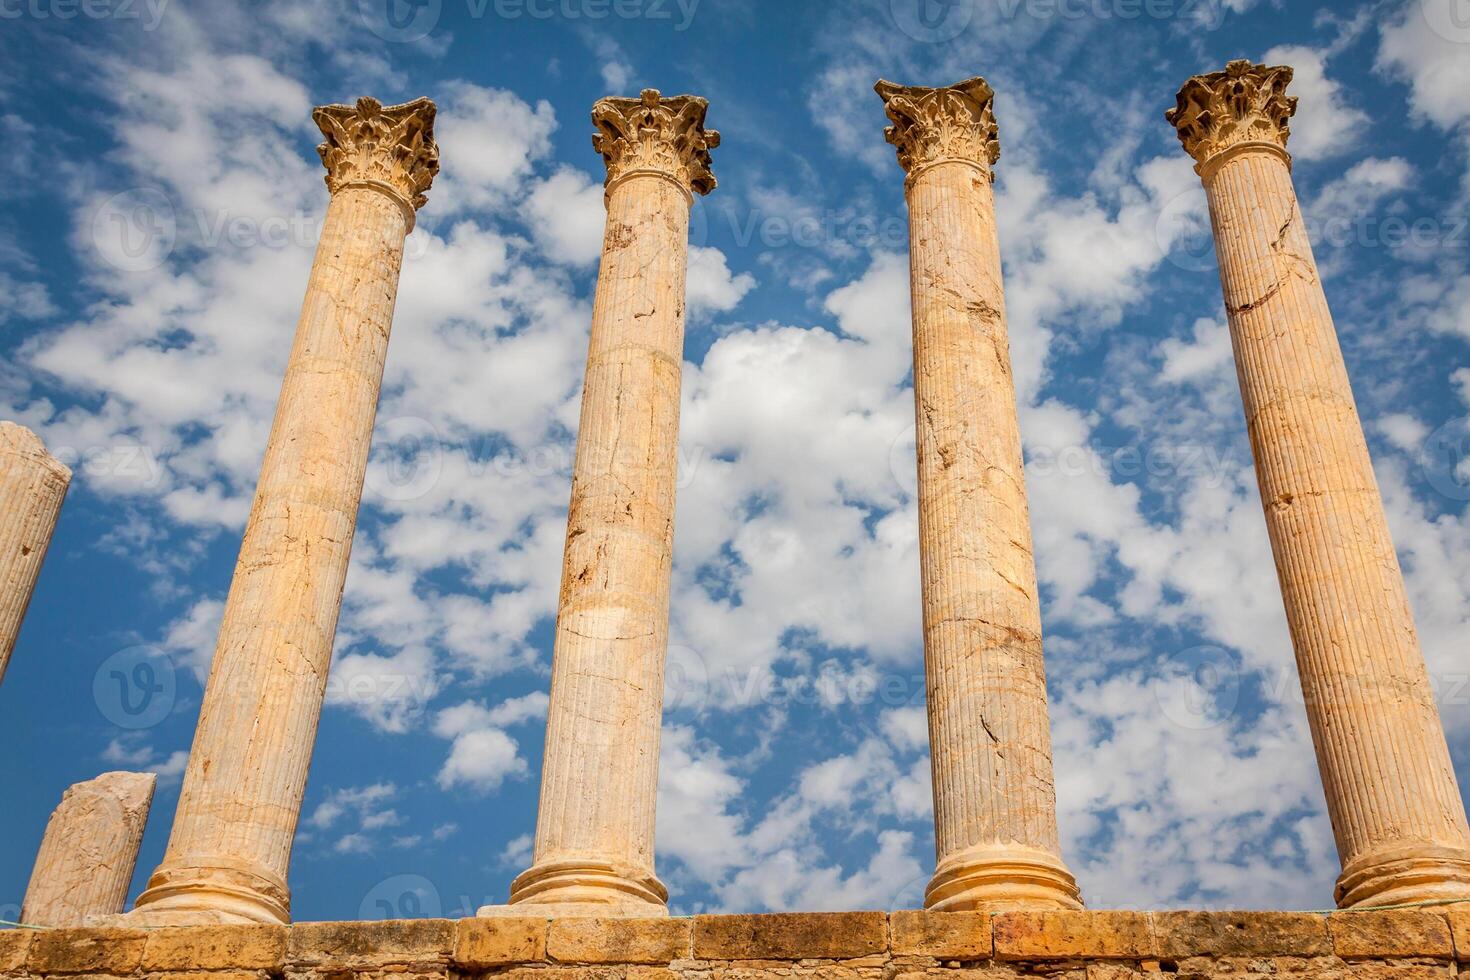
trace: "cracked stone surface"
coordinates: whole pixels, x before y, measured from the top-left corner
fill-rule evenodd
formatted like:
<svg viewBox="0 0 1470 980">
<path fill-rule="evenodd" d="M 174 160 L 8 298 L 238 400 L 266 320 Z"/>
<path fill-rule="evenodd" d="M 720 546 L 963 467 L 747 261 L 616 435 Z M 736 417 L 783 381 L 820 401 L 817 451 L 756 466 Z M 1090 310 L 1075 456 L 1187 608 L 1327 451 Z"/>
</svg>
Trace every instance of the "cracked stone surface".
<svg viewBox="0 0 1470 980">
<path fill-rule="evenodd" d="M 365 98 L 353 106 L 325 106 L 314 113 L 327 141 L 320 147 L 331 195 L 222 623 L 167 850 L 130 919 L 141 924 L 247 921 L 288 922 L 287 870 L 320 713 L 370 446 L 404 249 L 412 216 L 439 165 L 432 133 L 434 104 L 425 99 L 390 108 Z"/>
<path fill-rule="evenodd" d="M 52 456 L 33 432 L 10 421 L 0 422 L 0 680 L 3 680 L 71 479 L 71 471 Z"/>
<path fill-rule="evenodd" d="M 925 897 L 928 908 L 945 911 L 1008 907 L 1079 908 L 1078 888 L 1060 859 L 1039 605 L 1008 339 L 990 167 L 1000 152 L 987 83 L 977 78 L 942 89 L 877 84 L 893 125 L 886 133 L 908 175 L 922 594 L 938 869 Z"/>
<path fill-rule="evenodd" d="M 82 926 L 91 917 L 121 913 L 135 866 L 157 778 L 153 773 L 111 772 L 69 787 L 49 819 L 22 907 L 21 921 L 29 925 L 60 927 Z"/>
<path fill-rule="evenodd" d="M 1232 62 L 1225 71 L 1190 79 L 1169 116 L 1204 180 L 1245 414 L 1269 534 L 1342 868 L 1336 899 L 1344 907 L 1470 898 L 1470 831 L 1341 351 L 1293 186 L 1286 146 L 1295 100 L 1284 95 L 1292 69 Z"/>
<path fill-rule="evenodd" d="M 510 906 L 486 906 L 481 915 L 526 915 L 529 908 L 565 915 L 664 915 L 667 895 L 654 870 L 655 806 L 668 622 L 684 323 L 689 210 L 693 192 L 708 193 L 714 186 L 708 149 L 718 144 L 718 133 L 704 128 L 705 100 L 687 96 L 668 98 L 648 89 L 637 99 L 604 99 L 594 107 L 595 145 L 607 163 L 607 222 L 593 310 L 560 592 L 539 812 L 532 867 L 513 882 Z"/>
</svg>

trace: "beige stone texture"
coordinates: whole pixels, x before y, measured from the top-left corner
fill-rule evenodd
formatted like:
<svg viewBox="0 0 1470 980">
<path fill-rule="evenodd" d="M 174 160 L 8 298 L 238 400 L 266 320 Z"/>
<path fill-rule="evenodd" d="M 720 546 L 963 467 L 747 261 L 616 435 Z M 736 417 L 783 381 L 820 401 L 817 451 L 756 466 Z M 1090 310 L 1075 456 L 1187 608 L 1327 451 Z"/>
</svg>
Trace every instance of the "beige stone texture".
<svg viewBox="0 0 1470 980">
<path fill-rule="evenodd" d="M 1455 909 L 1448 912 L 1447 917 L 1452 932 L 1453 942 L 1458 959 L 1462 962 L 1470 962 L 1470 911 Z"/>
<path fill-rule="evenodd" d="M 422 919 L 361 922 L 332 922 L 297 924 L 289 930 L 286 955 L 288 963 L 296 968 L 309 967 L 325 972 L 383 970 L 394 965 L 412 967 L 411 973 L 446 967 L 452 961 L 456 938 L 456 924 L 453 920 Z"/>
<path fill-rule="evenodd" d="M 1314 935 L 1301 913 L 1146 913 L 1025 911 L 1009 913 L 847 913 L 696 917 L 691 950 L 687 919 L 552 919 L 552 939 L 563 926 L 574 940 L 558 954 L 535 941 L 534 920 L 509 918 L 360 923 L 312 923 L 287 929 L 261 926 L 225 931 L 209 926 L 149 930 L 56 930 L 23 935 L 0 933 L 0 969 L 8 980 L 37 980 L 57 976 L 104 976 L 122 980 L 399 980 L 478 977 L 527 980 L 1037 980 L 1135 980 L 1172 975 L 1185 980 L 1253 980 L 1280 976 L 1317 980 L 1376 980 L 1457 977 L 1457 966 L 1445 943 L 1446 912 L 1430 911 L 1417 921 L 1372 911 L 1332 917 L 1353 935 L 1349 954 L 1335 954 L 1319 945 L 1328 925 Z M 502 928 L 533 938 L 525 957 L 468 959 L 458 956 L 467 936 L 492 937 Z M 994 922 L 996 949 L 971 941 L 974 924 Z M 950 937 L 927 951 L 916 947 L 915 937 Z M 668 960 L 650 964 L 654 949 Z"/>
<path fill-rule="evenodd" d="M 718 133 L 704 128 L 706 100 L 687 96 L 668 98 L 647 89 L 639 99 L 604 99 L 593 107 L 594 145 L 606 162 L 606 232 L 594 302 L 559 602 L 545 750 L 533 865 L 512 883 L 510 905 L 485 907 L 480 914 L 526 915 L 531 907 L 557 915 L 642 916 L 666 914 L 667 891 L 655 876 L 653 851 L 664 668 L 667 642 L 689 218 L 692 195 L 713 190 L 709 150 L 720 142 Z"/>
<path fill-rule="evenodd" d="M 518 918 L 507 916 L 499 916 L 491 918 L 462 919 L 458 921 L 453 958 L 455 965 L 464 970 L 479 970 L 522 962 L 539 960 L 545 957 L 549 923 L 548 918 Z"/>
<path fill-rule="evenodd" d="M 433 137 L 434 104 L 425 98 L 392 108 L 364 98 L 355 105 L 319 107 L 313 116 L 327 139 L 320 147 L 331 196 L 225 611 L 168 847 L 131 917 L 141 924 L 288 922 L 287 870 L 319 717 L 371 439 L 406 235 L 439 163 Z"/>
<path fill-rule="evenodd" d="M 60 928 L 37 931 L 33 936 L 28 949 L 27 972 L 38 974 L 102 974 L 114 976 L 128 976 L 139 972 L 147 936 L 145 930 L 118 928 Z"/>
<path fill-rule="evenodd" d="M 989 959 L 993 951 L 993 938 L 990 914 L 985 912 L 938 913 L 910 911 L 896 911 L 890 914 L 890 948 L 895 956 L 917 955 L 946 960 L 974 960 Z"/>
<path fill-rule="evenodd" d="M 0 974 L 11 974 L 23 972 L 29 949 L 30 940 L 36 931 L 21 929 L 0 930 Z"/>
<path fill-rule="evenodd" d="M 691 956 L 693 920 L 664 918 L 647 919 L 575 917 L 552 921 L 547 944 L 547 953 L 550 959 L 565 962 L 592 963 L 664 964 Z"/>
<path fill-rule="evenodd" d="M 11 422 L 0 420 L 0 682 L 4 676 L 72 477 L 71 471 L 51 455 L 33 431 Z"/>
<path fill-rule="evenodd" d="M 1470 898 L 1470 831 L 1342 355 L 1292 182 L 1287 140 L 1296 100 L 1285 95 L 1292 69 L 1234 61 L 1224 71 L 1189 79 L 1168 116 L 1204 181 L 1252 452 L 1314 742 L 1343 870 L 1335 895 L 1342 908 Z"/>
<path fill-rule="evenodd" d="M 851 912 L 847 913 L 790 913 L 763 915 L 706 915 L 696 917 L 693 952 L 696 959 L 714 960 L 851 959 L 883 952 L 887 944 L 887 915 L 880 912 Z"/>
<path fill-rule="evenodd" d="M 1338 913 L 1327 918 L 1335 954 L 1345 959 L 1391 955 L 1408 957 L 1430 955 L 1450 959 L 1454 949 L 1449 925 L 1444 914 L 1428 910 L 1392 910 L 1368 916 L 1355 912 Z"/>
<path fill-rule="evenodd" d="M 287 928 L 279 925 L 219 925 L 208 928 L 162 928 L 149 931 L 142 956 L 141 969 L 145 972 L 183 972 L 227 970 L 261 970 L 279 972 L 285 961 Z"/>
<path fill-rule="evenodd" d="M 91 916 L 120 914 L 125 905 L 157 779 L 154 773 L 110 772 L 69 787 L 49 819 L 22 906 L 21 921 L 34 926 L 65 927 L 85 925 Z"/>
<path fill-rule="evenodd" d="M 1013 908 L 1081 908 L 1078 889 L 1060 857 L 1037 585 L 1008 338 L 992 184 L 999 147 L 990 87 L 978 77 L 944 88 L 902 87 L 882 80 L 876 86 L 893 124 L 886 132 L 905 171 L 909 214 L 922 597 L 938 867 L 926 893 L 925 906 L 936 911 Z"/>
<path fill-rule="evenodd" d="M 1215 913 L 1178 911 L 1153 913 L 1155 931 L 1161 957 L 1175 960 L 1196 956 L 1223 956 L 1240 957 L 1282 955 L 1309 957 L 1330 956 L 1334 951 L 1325 916 L 1312 913 L 1279 913 L 1231 912 Z"/>
<path fill-rule="evenodd" d="M 1158 949 L 1151 918 L 1148 913 L 1115 911 L 1086 912 L 1070 911 L 1020 911 L 997 914 L 993 920 L 995 957 L 1000 960 L 1030 960 L 1061 957 L 1112 959 L 1135 959 L 1158 958 Z"/>
</svg>

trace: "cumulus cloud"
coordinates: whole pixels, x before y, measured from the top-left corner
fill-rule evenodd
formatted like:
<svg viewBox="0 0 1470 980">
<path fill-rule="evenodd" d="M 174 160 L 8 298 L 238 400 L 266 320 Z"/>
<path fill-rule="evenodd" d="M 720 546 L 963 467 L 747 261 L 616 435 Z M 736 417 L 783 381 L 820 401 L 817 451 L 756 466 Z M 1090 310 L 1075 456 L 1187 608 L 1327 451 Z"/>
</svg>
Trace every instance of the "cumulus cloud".
<svg viewBox="0 0 1470 980">
<path fill-rule="evenodd" d="M 436 777 L 437 784 L 446 789 L 463 786 L 481 794 L 495 789 L 507 778 L 523 778 L 528 772 L 527 764 L 519 754 L 519 744 L 503 730 L 545 716 L 548 697 L 540 691 L 518 698 L 510 699 L 492 708 L 473 702 L 465 702 L 442 710 L 437 714 L 434 725 L 435 734 L 452 742 L 449 754 Z"/>
</svg>

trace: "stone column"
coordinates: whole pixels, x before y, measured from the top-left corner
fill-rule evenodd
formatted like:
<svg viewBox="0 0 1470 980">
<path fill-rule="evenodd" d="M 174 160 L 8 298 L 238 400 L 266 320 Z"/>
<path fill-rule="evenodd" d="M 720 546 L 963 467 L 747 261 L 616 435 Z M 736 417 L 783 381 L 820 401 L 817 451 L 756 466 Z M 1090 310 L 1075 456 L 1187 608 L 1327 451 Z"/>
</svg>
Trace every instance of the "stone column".
<svg viewBox="0 0 1470 980">
<path fill-rule="evenodd" d="M 719 144 L 719 133 L 704 128 L 707 100 L 689 96 L 665 98 L 650 88 L 637 99 L 603 99 L 593 107 L 594 145 L 606 161 L 606 232 L 594 302 L 560 594 L 545 752 L 533 865 L 513 881 L 510 906 L 483 908 L 480 914 L 666 915 L 667 891 L 655 876 L 653 851 L 664 668 L 667 640 L 684 322 L 688 222 L 693 193 L 708 194 L 715 186 L 709 150 Z"/>
<path fill-rule="evenodd" d="M 147 820 L 157 778 L 153 773 L 111 772 L 69 787 L 49 820 L 22 906 L 21 922 L 31 926 L 76 927 L 85 925 L 89 917 L 115 915 L 123 911 Z"/>
<path fill-rule="evenodd" d="M 289 920 L 286 874 L 323 697 L 375 416 L 406 236 L 439 164 L 432 132 L 435 107 L 427 98 L 388 108 L 367 97 L 352 105 L 318 107 L 313 117 L 327 138 L 319 147 L 331 195 L 252 508 L 227 602 L 168 848 L 132 916 L 165 923 Z"/>
<path fill-rule="evenodd" d="M 953 911 L 1010 907 L 1081 908 L 1077 885 L 1060 858 L 1038 595 L 1006 321 L 992 184 L 999 148 L 991 88 L 979 77 L 944 88 L 905 87 L 881 80 L 876 87 L 892 123 L 885 133 L 907 175 L 905 190 L 909 207 L 922 595 L 938 868 L 924 899 L 930 910 Z"/>
<path fill-rule="evenodd" d="M 1342 868 L 1335 895 L 1341 908 L 1470 897 L 1470 832 L 1343 359 L 1293 187 L 1286 144 L 1297 99 L 1284 95 L 1293 70 L 1233 60 L 1224 71 L 1190 78 L 1166 116 L 1195 160 L 1206 191 L 1245 414 L 1269 533 Z"/>
<path fill-rule="evenodd" d="M 71 471 L 49 454 L 39 438 L 26 428 L 8 421 L 0 423 L 0 681 L 4 675 L 71 480 Z"/>
</svg>

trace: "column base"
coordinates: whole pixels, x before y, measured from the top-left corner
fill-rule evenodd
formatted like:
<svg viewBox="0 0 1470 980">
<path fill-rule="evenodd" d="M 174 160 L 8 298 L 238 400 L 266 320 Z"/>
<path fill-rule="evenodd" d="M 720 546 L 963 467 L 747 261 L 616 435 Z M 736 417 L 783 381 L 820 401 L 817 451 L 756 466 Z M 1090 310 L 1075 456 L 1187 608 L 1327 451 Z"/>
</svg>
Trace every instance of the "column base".
<svg viewBox="0 0 1470 980">
<path fill-rule="evenodd" d="M 925 892 L 925 909 L 932 912 L 991 911 L 1010 909 L 1075 910 L 1084 908 L 1076 882 L 1057 856 L 1045 851 L 1020 845 L 980 845 L 953 854 L 941 861 Z"/>
<path fill-rule="evenodd" d="M 518 876 L 512 884 L 510 900 L 506 905 L 484 906 L 477 911 L 478 917 L 517 916 L 640 918 L 667 916 L 667 888 L 653 876 L 639 878 L 621 873 L 610 863 L 574 859 L 537 865 Z"/>
<path fill-rule="evenodd" d="M 1470 849 L 1425 844 L 1405 846 L 1374 852 L 1351 861 L 1345 867 L 1336 884 L 1335 899 L 1339 908 L 1345 909 L 1432 902 L 1470 901 Z"/>
<path fill-rule="evenodd" d="M 120 924 L 131 925 L 290 924 L 289 893 L 284 881 L 247 870 L 217 866 L 159 867 L 131 911 L 122 916 Z"/>
</svg>

